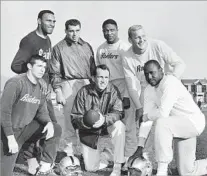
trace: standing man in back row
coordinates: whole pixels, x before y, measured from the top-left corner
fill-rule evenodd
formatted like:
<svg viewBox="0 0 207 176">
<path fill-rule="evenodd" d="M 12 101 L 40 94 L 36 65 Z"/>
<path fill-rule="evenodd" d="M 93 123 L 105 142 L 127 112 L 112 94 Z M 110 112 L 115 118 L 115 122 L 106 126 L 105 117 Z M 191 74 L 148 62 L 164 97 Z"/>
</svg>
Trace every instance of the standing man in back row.
<svg viewBox="0 0 207 176">
<path fill-rule="evenodd" d="M 43 10 L 39 12 L 37 21 L 38 23 L 37 29 L 31 32 L 22 39 L 20 43 L 19 48 L 12 62 L 11 67 L 12 71 L 13 71 L 18 74 L 24 73 L 28 71 L 27 64 L 31 57 L 36 55 L 43 56 L 46 60 L 48 64 L 48 62 L 51 56 L 51 41 L 48 35 L 52 33 L 54 29 L 56 20 L 55 19 L 54 12 L 53 12 L 49 10 Z M 41 85 L 42 91 L 47 97 L 47 108 L 49 112 L 50 117 L 53 122 L 57 122 L 55 115 L 54 110 L 51 99 L 50 98 L 50 93 L 51 89 L 49 86 L 49 78 L 48 73 L 46 68 L 46 73 L 44 74 L 43 79 L 38 79 L 38 80 Z M 28 144 L 28 143 L 23 146 L 24 151 L 25 150 L 24 154 L 27 159 L 28 165 L 28 171 L 32 174 L 36 172 L 36 168 L 38 167 L 38 164 L 36 160 L 38 152 L 34 152 L 38 150 L 36 150 L 36 144 Z"/>
<path fill-rule="evenodd" d="M 129 94 L 135 106 L 136 110 L 136 119 L 140 119 L 143 114 L 143 101 L 144 91 L 147 85 L 147 82 L 145 78 L 143 68 L 145 63 L 150 60 L 157 60 L 160 64 L 166 74 L 171 74 L 179 78 L 183 73 L 185 68 L 185 64 L 181 58 L 167 45 L 163 41 L 151 39 L 148 39 L 144 29 L 141 25 L 134 25 L 129 28 L 128 33 L 128 37 L 129 41 L 132 45 L 127 52 L 124 53 L 123 60 L 123 66 L 125 77 L 126 82 Z M 138 143 L 137 155 L 142 155 L 142 151 L 152 126 L 152 121 L 142 122 L 139 130 Z"/>
<path fill-rule="evenodd" d="M 81 28 L 81 23 L 76 19 L 71 19 L 66 21 L 65 26 L 65 31 L 66 35 L 65 38 L 55 45 L 53 49 L 52 54 L 50 65 L 50 74 L 52 86 L 56 94 L 56 98 L 58 103 L 63 105 L 63 109 L 65 118 L 64 138 L 68 137 L 67 138 L 67 143 L 69 144 L 73 143 L 73 149 L 76 145 L 77 139 L 76 133 L 71 123 L 71 118 L 70 116 L 73 102 L 78 91 L 83 85 L 89 84 L 89 80 L 93 74 L 95 67 L 94 54 L 92 48 L 89 43 L 85 42 L 80 36 Z M 70 150 L 70 145 L 64 151 Z"/>
<path fill-rule="evenodd" d="M 96 59 L 97 65 L 102 64 L 104 64 L 108 66 L 110 70 L 110 82 L 117 86 L 121 94 L 123 102 L 125 117 L 123 120 L 126 126 L 125 157 L 127 161 L 128 157 L 132 155 L 136 149 L 137 142 L 136 133 L 136 126 L 134 122 L 134 117 L 133 106 L 129 99 L 128 92 L 126 86 L 122 64 L 122 53 L 127 51 L 129 49 L 129 45 L 120 40 L 118 36 L 118 26 L 115 20 L 111 19 L 108 19 L 103 22 L 102 27 L 104 38 L 107 40 L 102 44 L 100 45 L 97 51 Z"/>
</svg>

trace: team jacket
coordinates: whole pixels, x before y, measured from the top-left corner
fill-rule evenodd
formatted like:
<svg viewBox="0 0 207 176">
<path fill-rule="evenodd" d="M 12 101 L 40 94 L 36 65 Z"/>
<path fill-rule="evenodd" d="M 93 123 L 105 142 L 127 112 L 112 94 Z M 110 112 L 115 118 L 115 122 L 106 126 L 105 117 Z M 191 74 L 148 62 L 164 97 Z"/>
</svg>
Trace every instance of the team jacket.
<svg viewBox="0 0 207 176">
<path fill-rule="evenodd" d="M 40 90 L 40 86 L 38 82 L 38 84 L 33 84 L 28 78 L 26 74 L 27 73 L 25 73 L 16 76 L 8 80 L 5 85 L 4 90 L 2 94 L 1 101 L 1 126 L 6 136 L 11 135 L 13 135 L 15 131 L 24 127 L 27 125 L 34 119 L 38 120 L 40 123 L 45 124 L 50 121 L 51 121 L 48 113 L 46 104 L 42 94 Z"/>
<path fill-rule="evenodd" d="M 119 91 L 117 87 L 116 88 L 113 84 L 109 84 L 106 89 L 103 93 L 101 97 L 100 97 L 95 89 L 95 85 L 92 83 L 90 84 L 85 86 L 80 89 L 75 99 L 71 113 L 71 120 L 73 125 L 75 129 L 79 129 L 80 141 L 84 144 L 88 146 L 93 148 L 97 148 L 97 143 L 99 135 L 101 131 L 101 129 L 105 126 L 109 126 L 113 124 L 118 120 L 121 120 L 123 117 L 123 108 L 121 96 Z M 102 126 L 102 128 L 98 129 L 86 129 L 83 125 L 82 120 L 83 116 L 87 111 L 91 109 L 92 108 L 98 108 L 102 114 L 106 117 L 106 121 L 104 126 Z"/>
<path fill-rule="evenodd" d="M 92 48 L 88 43 L 81 39 L 80 38 L 77 44 L 72 43 L 66 36 L 65 38 L 53 47 L 50 63 L 50 72 L 49 70 L 52 85 L 54 89 L 60 88 L 61 87 L 61 83 L 65 80 L 80 79 L 90 79 L 93 74 L 95 69 L 95 65 L 94 54 Z"/>
</svg>

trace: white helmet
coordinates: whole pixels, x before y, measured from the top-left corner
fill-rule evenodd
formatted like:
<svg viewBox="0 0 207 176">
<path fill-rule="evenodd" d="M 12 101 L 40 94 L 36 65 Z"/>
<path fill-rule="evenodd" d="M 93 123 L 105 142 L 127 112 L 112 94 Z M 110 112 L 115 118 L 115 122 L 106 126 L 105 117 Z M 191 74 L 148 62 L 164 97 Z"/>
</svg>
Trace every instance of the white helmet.
<svg viewBox="0 0 207 176">
<path fill-rule="evenodd" d="M 82 176 L 82 173 L 79 159 L 77 157 L 73 156 L 67 156 L 65 157 L 61 160 L 59 164 L 60 174 L 62 176 Z"/>
<path fill-rule="evenodd" d="M 146 155 L 144 155 L 143 158 L 137 157 L 139 158 L 135 158 L 131 163 L 131 166 L 128 167 L 128 176 L 152 176 L 152 164 L 148 159 Z"/>
</svg>

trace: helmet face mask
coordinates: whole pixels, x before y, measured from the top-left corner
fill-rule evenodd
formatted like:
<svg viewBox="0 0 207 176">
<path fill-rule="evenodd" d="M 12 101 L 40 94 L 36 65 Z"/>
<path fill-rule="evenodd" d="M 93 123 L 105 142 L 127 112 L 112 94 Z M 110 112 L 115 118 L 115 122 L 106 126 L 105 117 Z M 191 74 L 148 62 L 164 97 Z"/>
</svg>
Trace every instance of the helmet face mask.
<svg viewBox="0 0 207 176">
<path fill-rule="evenodd" d="M 82 176 L 82 172 L 81 168 L 80 163 L 77 157 L 73 156 L 67 156 L 65 157 L 61 160 L 59 164 L 60 174 L 62 176 Z"/>
<path fill-rule="evenodd" d="M 135 158 L 130 167 L 128 167 L 128 176 L 152 176 L 152 165 L 150 161 L 148 159 L 144 158 Z"/>
</svg>

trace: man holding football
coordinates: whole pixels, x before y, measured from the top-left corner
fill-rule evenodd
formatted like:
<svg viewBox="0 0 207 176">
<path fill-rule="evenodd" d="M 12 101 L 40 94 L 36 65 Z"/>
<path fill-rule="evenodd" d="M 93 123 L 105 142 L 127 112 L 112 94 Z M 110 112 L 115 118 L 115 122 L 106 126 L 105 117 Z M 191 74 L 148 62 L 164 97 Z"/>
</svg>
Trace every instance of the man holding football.
<svg viewBox="0 0 207 176">
<path fill-rule="evenodd" d="M 95 75 L 93 78 L 94 84 L 93 82 L 88 85 L 84 86 L 79 90 L 75 99 L 71 113 L 71 120 L 74 128 L 79 130 L 79 135 L 81 143 L 83 156 L 86 170 L 90 171 L 94 171 L 98 170 L 107 166 L 102 165 L 100 161 L 100 153 L 97 148 L 97 144 L 99 136 L 101 132 L 102 128 L 107 127 L 110 134 L 114 150 L 114 156 L 112 160 L 114 161 L 114 167 L 111 176 L 121 176 L 121 164 L 125 162 L 124 154 L 125 136 L 125 126 L 121 120 L 123 117 L 123 106 L 121 96 L 119 91 L 117 87 L 109 83 L 109 79 L 110 73 L 109 68 L 105 65 L 98 65 L 95 70 Z M 89 118 L 91 116 L 85 117 L 85 114 L 91 110 L 98 111 L 99 115 L 99 120 L 94 123 L 91 127 L 87 124 L 84 123 L 84 118 Z"/>
</svg>

